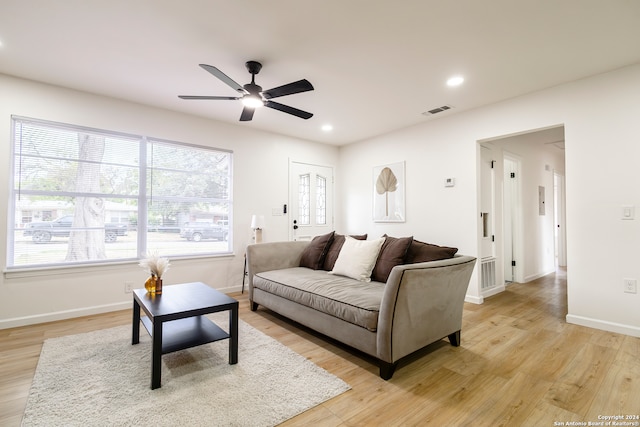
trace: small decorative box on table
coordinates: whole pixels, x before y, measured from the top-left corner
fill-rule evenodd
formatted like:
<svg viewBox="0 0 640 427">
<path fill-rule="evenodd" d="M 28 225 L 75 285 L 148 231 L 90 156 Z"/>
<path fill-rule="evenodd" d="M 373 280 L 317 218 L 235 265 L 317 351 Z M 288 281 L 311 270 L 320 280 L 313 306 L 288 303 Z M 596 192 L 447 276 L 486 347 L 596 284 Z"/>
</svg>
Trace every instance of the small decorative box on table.
<svg viewBox="0 0 640 427">
<path fill-rule="evenodd" d="M 163 286 L 163 291 L 161 295 L 147 293 L 145 289 L 136 289 L 133 293 L 132 345 L 139 343 L 140 324 L 141 322 L 152 337 L 152 358 L 151 389 L 161 388 L 161 355 L 188 348 L 229 338 L 229 364 L 236 364 L 238 360 L 238 301 L 200 282 Z M 227 333 L 204 315 L 229 310 L 229 332 Z M 141 308 L 146 315 L 141 318 Z"/>
</svg>

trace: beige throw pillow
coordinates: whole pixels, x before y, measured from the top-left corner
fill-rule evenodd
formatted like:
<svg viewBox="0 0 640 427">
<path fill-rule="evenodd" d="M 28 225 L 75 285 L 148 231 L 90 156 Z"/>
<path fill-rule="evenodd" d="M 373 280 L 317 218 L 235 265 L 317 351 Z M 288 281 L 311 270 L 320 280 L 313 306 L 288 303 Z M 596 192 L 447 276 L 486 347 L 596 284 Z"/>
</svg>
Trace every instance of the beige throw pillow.
<svg viewBox="0 0 640 427">
<path fill-rule="evenodd" d="M 345 241 L 341 249 L 332 271 L 329 273 L 344 276 L 367 282 L 371 281 L 371 274 L 374 267 L 381 248 L 385 240 L 384 236 L 374 240 L 357 240 L 349 236 L 345 236 Z"/>
<path fill-rule="evenodd" d="M 328 249 L 324 260 L 323 269 L 329 272 L 333 269 L 334 266 L 340 251 L 345 240 L 345 236 L 337 233 L 335 233 L 329 248 Z M 362 235 L 352 235 L 350 236 L 358 240 L 367 240 L 367 234 Z"/>
</svg>

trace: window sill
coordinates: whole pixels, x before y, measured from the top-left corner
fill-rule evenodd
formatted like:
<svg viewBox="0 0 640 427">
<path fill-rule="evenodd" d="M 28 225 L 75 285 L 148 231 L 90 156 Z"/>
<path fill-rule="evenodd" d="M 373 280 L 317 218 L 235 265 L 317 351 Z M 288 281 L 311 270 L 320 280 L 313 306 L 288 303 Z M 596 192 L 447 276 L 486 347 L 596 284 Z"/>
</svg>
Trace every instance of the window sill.
<svg viewBox="0 0 640 427">
<path fill-rule="evenodd" d="M 98 272 L 111 272 L 116 270 L 120 270 L 124 267 L 137 266 L 140 261 L 139 259 L 116 261 L 108 263 L 94 263 L 67 265 L 26 268 L 7 268 L 3 270 L 3 275 L 6 280 L 34 277 L 49 277 L 55 275 L 73 275 L 89 271 L 93 273 Z M 171 258 L 171 262 L 187 260 L 209 259 L 230 258 L 237 256 L 232 252 L 227 253 L 185 256 L 176 256 Z"/>
</svg>

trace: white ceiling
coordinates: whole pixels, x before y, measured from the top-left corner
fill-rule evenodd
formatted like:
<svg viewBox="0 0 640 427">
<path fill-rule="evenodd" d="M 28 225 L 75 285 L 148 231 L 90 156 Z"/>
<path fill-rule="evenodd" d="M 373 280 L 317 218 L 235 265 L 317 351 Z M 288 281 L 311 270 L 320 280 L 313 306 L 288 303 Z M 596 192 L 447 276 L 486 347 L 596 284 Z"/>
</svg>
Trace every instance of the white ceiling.
<svg viewBox="0 0 640 427">
<path fill-rule="evenodd" d="M 0 73 L 7 74 L 219 120 L 243 126 L 331 144 L 345 144 L 581 78 L 640 62 L 640 0 L 325 0 L 321 1 L 287 0 L 0 0 Z M 309 121 L 267 108 L 257 111 L 252 122 L 238 122 L 242 107 L 239 101 L 190 101 L 178 99 L 177 94 L 235 96 L 236 92 L 197 66 L 200 62 L 215 66 L 242 85 L 251 79 L 243 64 L 250 59 L 264 63 L 256 82 L 266 89 L 306 78 L 316 87 L 314 91 L 278 98 L 277 101 L 315 114 Z M 464 75 L 466 82 L 458 88 L 448 88 L 444 81 L 453 74 Z M 455 107 L 430 119 L 420 113 L 447 104 Z M 331 133 L 321 132 L 320 126 L 329 122 L 335 127 Z"/>
</svg>

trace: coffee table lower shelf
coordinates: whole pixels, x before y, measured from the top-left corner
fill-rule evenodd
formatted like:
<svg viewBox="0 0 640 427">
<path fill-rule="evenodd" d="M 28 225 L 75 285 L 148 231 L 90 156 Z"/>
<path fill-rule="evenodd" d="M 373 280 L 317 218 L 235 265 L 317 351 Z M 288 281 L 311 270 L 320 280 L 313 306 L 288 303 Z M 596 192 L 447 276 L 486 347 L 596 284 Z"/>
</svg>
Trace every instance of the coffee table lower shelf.
<svg viewBox="0 0 640 427">
<path fill-rule="evenodd" d="M 161 353 L 165 354 L 221 340 L 230 338 L 230 335 L 205 316 L 196 316 L 192 317 L 164 322 L 162 326 L 163 331 L 162 336 L 162 348 Z M 150 336 L 153 336 L 153 324 L 147 316 L 142 316 L 140 320 Z"/>
</svg>

